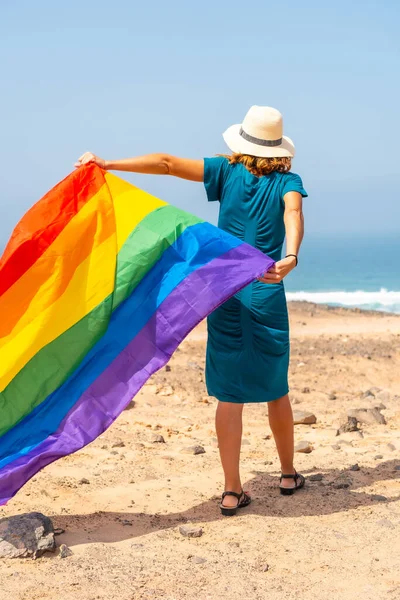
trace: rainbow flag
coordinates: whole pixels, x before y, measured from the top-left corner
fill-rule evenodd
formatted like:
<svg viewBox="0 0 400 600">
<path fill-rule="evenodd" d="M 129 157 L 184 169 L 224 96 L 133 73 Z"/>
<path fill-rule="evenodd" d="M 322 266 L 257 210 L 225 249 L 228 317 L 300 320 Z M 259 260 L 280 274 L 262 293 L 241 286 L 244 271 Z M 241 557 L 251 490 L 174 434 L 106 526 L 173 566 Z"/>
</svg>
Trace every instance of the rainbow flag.
<svg viewBox="0 0 400 600">
<path fill-rule="evenodd" d="M 270 268 L 274 261 L 252 247 L 211 225 L 152 196 L 92 164 L 75 171 L 40 200 L 22 219 L 14 231 L 0 262 L 0 504 L 7 502 L 24 484 L 44 466 L 87 445 L 108 428 L 152 374 L 165 365 L 184 337 L 215 308 Z"/>
</svg>

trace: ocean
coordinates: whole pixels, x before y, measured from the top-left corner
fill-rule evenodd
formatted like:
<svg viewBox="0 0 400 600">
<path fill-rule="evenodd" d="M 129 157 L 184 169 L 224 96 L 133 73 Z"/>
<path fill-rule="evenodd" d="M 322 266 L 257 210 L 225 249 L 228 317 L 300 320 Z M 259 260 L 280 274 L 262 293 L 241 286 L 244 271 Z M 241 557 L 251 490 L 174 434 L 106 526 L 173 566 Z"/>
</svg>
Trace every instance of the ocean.
<svg viewBox="0 0 400 600">
<path fill-rule="evenodd" d="M 386 237 L 379 235 L 335 237 L 320 236 L 315 234 L 305 235 L 299 256 L 299 265 L 285 280 L 285 284 L 288 301 L 306 301 L 337 306 L 357 307 L 361 309 L 391 312 L 400 314 L 400 232 L 399 235 L 390 234 Z M 1 254 L 5 244 L 4 237 L 0 249 Z"/>
<path fill-rule="evenodd" d="M 381 235 L 330 237 L 306 234 L 299 256 L 299 265 L 285 280 L 288 301 L 307 301 L 338 306 L 356 307 L 363 309 L 400 313 L 400 231 L 398 235 L 391 234 L 386 236 Z"/>
</svg>

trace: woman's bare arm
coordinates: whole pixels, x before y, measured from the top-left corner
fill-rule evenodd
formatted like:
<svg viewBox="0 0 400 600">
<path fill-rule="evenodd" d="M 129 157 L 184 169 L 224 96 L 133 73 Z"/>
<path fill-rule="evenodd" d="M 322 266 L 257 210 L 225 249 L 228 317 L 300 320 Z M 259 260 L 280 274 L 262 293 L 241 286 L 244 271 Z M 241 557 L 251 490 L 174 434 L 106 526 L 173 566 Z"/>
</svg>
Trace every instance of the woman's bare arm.
<svg viewBox="0 0 400 600">
<path fill-rule="evenodd" d="M 298 192 L 291 191 L 284 195 L 284 200 L 285 204 L 284 219 L 286 234 L 286 254 L 293 254 L 297 256 L 300 248 L 304 233 L 304 219 L 302 209 L 302 195 Z M 296 265 L 296 259 L 293 257 L 289 257 L 277 262 L 264 276 L 260 281 L 271 284 L 280 282 Z"/>
<path fill-rule="evenodd" d="M 175 157 L 171 155 L 159 153 L 124 159 L 111 161 L 102 159 L 89 152 L 81 156 L 74 166 L 78 167 L 88 163 L 94 163 L 107 170 L 112 170 L 132 172 L 145 174 L 164 175 L 170 175 L 188 180 L 202 182 L 204 178 L 204 161 Z"/>
</svg>

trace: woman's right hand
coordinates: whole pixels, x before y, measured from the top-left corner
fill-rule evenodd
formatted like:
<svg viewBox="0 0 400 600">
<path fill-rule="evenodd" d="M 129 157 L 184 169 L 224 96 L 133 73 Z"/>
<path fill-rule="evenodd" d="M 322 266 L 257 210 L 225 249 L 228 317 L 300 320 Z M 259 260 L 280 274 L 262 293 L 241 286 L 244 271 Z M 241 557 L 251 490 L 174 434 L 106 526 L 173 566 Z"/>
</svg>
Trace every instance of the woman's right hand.
<svg viewBox="0 0 400 600">
<path fill-rule="evenodd" d="M 75 164 L 74 166 L 78 168 L 84 165 L 89 163 L 93 163 L 97 165 L 103 169 L 106 169 L 106 161 L 90 152 L 86 152 L 81 156 Z"/>
</svg>

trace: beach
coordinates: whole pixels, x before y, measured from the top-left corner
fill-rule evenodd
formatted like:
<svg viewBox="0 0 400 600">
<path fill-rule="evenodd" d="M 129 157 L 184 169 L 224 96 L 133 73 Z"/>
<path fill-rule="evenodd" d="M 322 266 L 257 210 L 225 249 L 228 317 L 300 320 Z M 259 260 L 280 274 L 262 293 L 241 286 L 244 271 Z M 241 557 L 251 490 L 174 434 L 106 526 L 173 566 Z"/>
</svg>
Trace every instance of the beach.
<svg viewBox="0 0 400 600">
<path fill-rule="evenodd" d="M 365 600 L 400 599 L 400 315 L 296 302 L 290 303 L 291 343 L 290 387 L 293 410 L 315 414 L 316 423 L 295 425 L 295 441 L 310 451 L 296 454 L 296 468 L 307 477 L 306 488 L 290 498 L 278 494 L 279 463 L 268 423 L 266 403 L 245 407 L 242 455 L 243 487 L 253 496 L 253 503 L 234 518 L 222 517 L 217 505 L 224 486 L 214 427 L 215 400 L 207 396 L 204 380 L 206 326 L 203 322 L 182 344 L 167 366 L 152 378 L 109 430 L 88 447 L 47 467 L 30 481 L 6 507 L 0 508 L 0 518 L 35 511 L 45 513 L 63 533 L 57 537 L 57 545 L 66 544 L 73 554 L 65 559 L 49 552 L 36 560 L 26 559 L 0 560 L 0 600 L 96 600 L 141 600 L 154 599 L 177 600 L 252 599 L 348 600 L 361 597 Z"/>
</svg>

